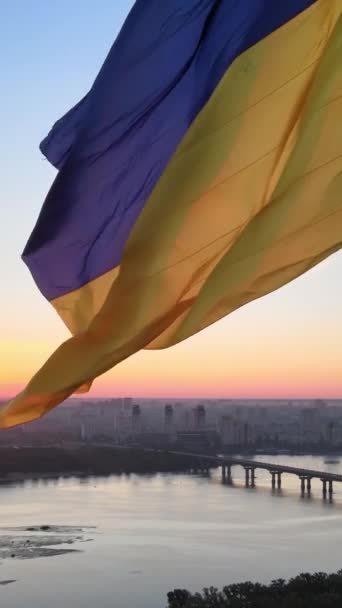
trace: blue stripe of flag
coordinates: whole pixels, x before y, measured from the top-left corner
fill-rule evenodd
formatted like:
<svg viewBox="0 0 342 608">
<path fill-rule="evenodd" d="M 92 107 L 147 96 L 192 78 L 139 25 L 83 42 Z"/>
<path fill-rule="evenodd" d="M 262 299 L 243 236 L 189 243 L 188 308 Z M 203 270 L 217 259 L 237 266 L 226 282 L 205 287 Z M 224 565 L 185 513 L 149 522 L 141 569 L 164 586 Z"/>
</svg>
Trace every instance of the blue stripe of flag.
<svg viewBox="0 0 342 608">
<path fill-rule="evenodd" d="M 109 54 L 91 90 L 83 100 L 56 124 L 41 146 L 43 152 L 60 170 L 48 194 L 36 225 L 24 250 L 23 257 L 40 289 L 49 300 L 78 288 L 119 264 L 124 246 L 131 229 L 178 145 L 196 116 L 209 99 L 223 75 L 237 56 L 313 4 L 315 0 L 137 0 Z"/>
</svg>

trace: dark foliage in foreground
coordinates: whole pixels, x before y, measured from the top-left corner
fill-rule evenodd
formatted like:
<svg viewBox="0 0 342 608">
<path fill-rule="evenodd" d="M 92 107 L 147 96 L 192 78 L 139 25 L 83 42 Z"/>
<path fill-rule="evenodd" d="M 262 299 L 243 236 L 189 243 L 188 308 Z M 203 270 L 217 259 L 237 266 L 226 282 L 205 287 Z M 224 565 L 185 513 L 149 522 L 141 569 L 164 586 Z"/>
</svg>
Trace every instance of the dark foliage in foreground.
<svg viewBox="0 0 342 608">
<path fill-rule="evenodd" d="M 287 582 L 283 579 L 273 580 L 270 585 L 248 582 L 226 586 L 220 591 L 213 587 L 204 589 L 202 593 L 192 594 L 186 590 L 176 589 L 168 594 L 168 608 L 342 608 L 342 569 L 336 573 L 330 575 L 323 573 L 309 574 L 303 573 Z"/>
</svg>

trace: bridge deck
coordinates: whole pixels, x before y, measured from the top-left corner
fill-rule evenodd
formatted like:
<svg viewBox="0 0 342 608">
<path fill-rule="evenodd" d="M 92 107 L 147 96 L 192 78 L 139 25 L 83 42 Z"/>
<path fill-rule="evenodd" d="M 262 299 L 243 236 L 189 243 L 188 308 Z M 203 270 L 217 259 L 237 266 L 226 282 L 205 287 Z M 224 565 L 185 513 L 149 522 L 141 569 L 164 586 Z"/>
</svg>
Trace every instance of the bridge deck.
<svg viewBox="0 0 342 608">
<path fill-rule="evenodd" d="M 303 468 L 290 466 L 277 463 L 268 463 L 259 461 L 234 458 L 222 458 L 218 459 L 220 464 L 235 465 L 240 465 L 245 467 L 249 467 L 263 469 L 272 472 L 277 472 L 294 474 L 300 477 L 309 477 L 341 482 L 342 482 L 342 475 L 331 473 L 324 471 L 307 469 Z"/>
<path fill-rule="evenodd" d="M 250 468 L 267 470 L 271 472 L 287 473 L 294 474 L 300 477 L 317 478 L 322 480 L 342 482 L 342 474 L 336 474 L 318 470 L 314 470 L 290 466 L 278 463 L 271 463 L 247 459 L 224 456 L 212 456 L 203 454 L 184 452 L 172 451 L 168 452 L 182 456 L 187 456 L 210 463 L 210 462 L 214 463 L 218 466 L 224 465 L 229 466 L 239 465 L 243 467 L 250 467 Z"/>
</svg>

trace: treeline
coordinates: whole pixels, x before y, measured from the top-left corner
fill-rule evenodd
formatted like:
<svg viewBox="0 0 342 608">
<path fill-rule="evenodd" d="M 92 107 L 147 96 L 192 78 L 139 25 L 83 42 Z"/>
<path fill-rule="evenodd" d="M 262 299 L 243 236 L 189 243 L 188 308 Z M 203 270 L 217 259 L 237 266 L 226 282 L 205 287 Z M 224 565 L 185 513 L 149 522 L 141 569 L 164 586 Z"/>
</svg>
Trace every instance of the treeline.
<svg viewBox="0 0 342 608">
<path fill-rule="evenodd" d="M 336 573 L 329 575 L 325 573 L 308 574 L 304 573 L 287 581 L 280 579 L 272 581 L 268 586 L 258 583 L 247 582 L 225 586 L 221 591 L 213 587 L 204 589 L 202 593 L 193 594 L 186 590 L 176 589 L 168 594 L 168 608 L 342 608 L 342 569 Z"/>
<path fill-rule="evenodd" d="M 162 451 L 158 453 L 153 452 L 149 453 L 138 449 L 124 449 L 107 447 L 81 446 L 73 448 L 44 447 L 28 448 L 0 448 L 0 476 L 4 477 L 18 473 L 29 475 L 50 474 L 62 474 L 75 473 L 95 475 L 108 475 L 114 473 L 138 473 L 179 472 L 189 469 L 189 459 Z"/>
</svg>

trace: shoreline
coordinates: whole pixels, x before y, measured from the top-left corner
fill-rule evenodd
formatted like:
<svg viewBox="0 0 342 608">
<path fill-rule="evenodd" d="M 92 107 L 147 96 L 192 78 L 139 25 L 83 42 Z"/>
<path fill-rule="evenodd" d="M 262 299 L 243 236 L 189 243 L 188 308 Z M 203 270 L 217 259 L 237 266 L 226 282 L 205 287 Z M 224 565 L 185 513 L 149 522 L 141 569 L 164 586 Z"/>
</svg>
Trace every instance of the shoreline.
<svg viewBox="0 0 342 608">
<path fill-rule="evenodd" d="M 10 448 L 0 447 L 0 484 L 45 480 L 55 480 L 63 478 L 107 477 L 111 475 L 128 475 L 132 474 L 145 475 L 153 475 L 161 473 L 186 473 L 192 465 L 187 457 L 166 452 L 146 452 L 137 448 L 103 447 L 87 445 L 89 446 L 30 447 Z M 342 456 L 341 452 L 337 453 L 329 452 L 319 453 L 310 451 L 302 453 L 265 452 L 249 452 L 249 457 L 272 456 L 294 457 L 299 456 L 322 456 L 330 459 L 337 464 Z M 238 452 L 228 454 L 234 457 L 244 452 Z M 215 465 L 209 468 L 217 469 Z"/>
</svg>

